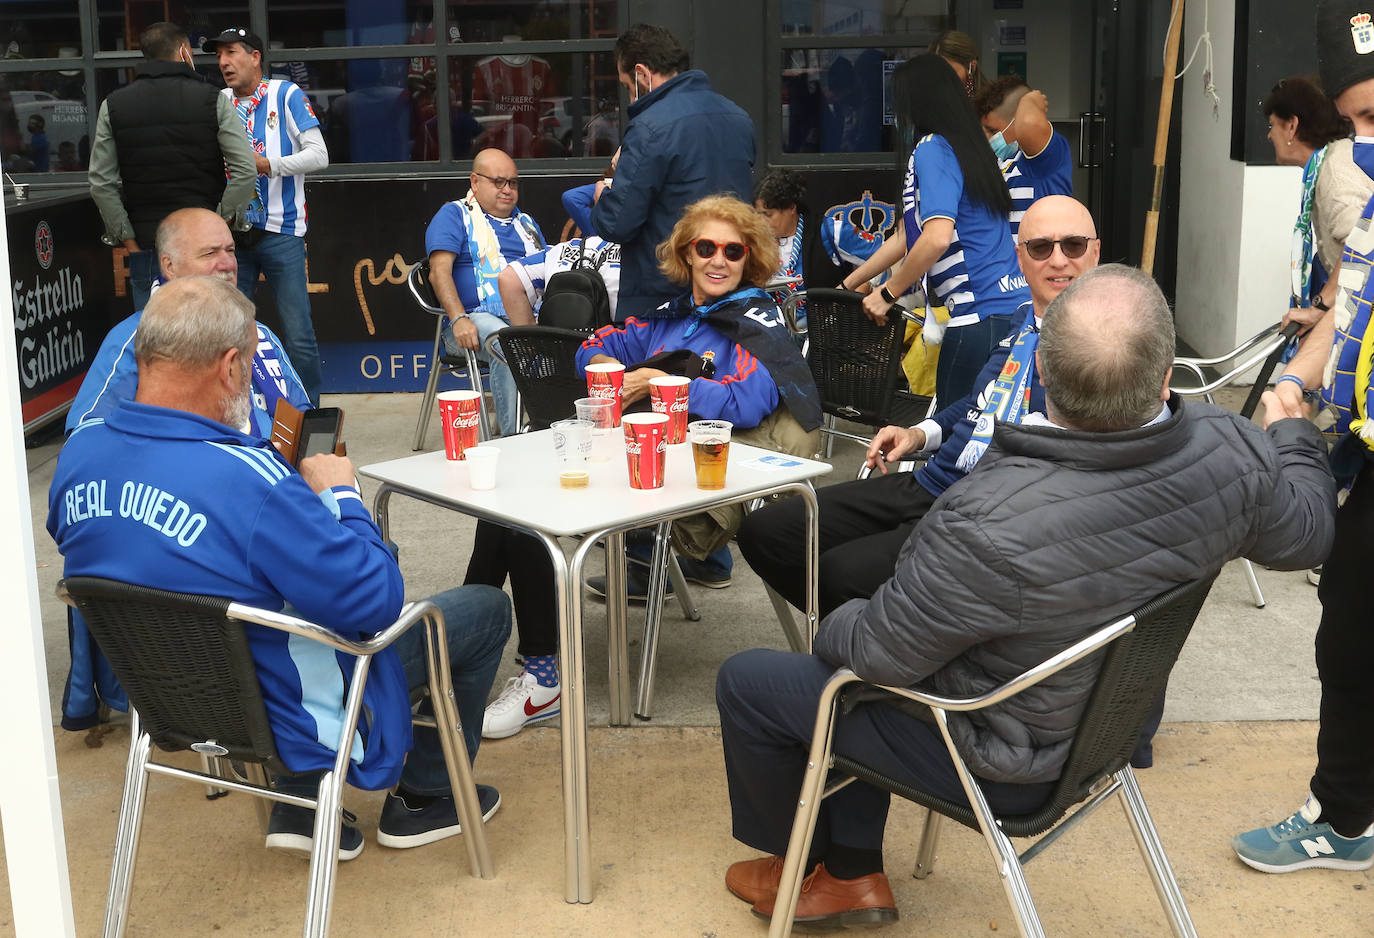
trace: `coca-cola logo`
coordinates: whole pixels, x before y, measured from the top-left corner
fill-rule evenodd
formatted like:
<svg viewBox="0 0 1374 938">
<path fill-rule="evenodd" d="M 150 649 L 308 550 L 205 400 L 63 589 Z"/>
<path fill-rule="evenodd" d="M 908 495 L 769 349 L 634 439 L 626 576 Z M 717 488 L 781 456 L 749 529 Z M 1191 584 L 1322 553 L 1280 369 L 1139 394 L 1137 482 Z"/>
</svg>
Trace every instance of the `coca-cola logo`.
<svg viewBox="0 0 1374 938">
<path fill-rule="evenodd" d="M 667 439 L 660 439 L 656 447 L 656 452 L 662 453 L 666 452 L 667 444 Z"/>
<path fill-rule="evenodd" d="M 476 412 L 471 414 L 459 413 L 454 417 L 453 426 L 457 429 L 464 429 L 477 427 L 479 422 L 479 416 Z"/>
<path fill-rule="evenodd" d="M 615 397 L 615 388 L 609 384 L 596 383 L 590 388 L 590 393 L 593 398 L 604 398 L 609 399 Z"/>
<path fill-rule="evenodd" d="M 668 409 L 672 413 L 686 413 L 688 410 L 688 405 L 685 399 L 674 400 Z"/>
<path fill-rule="evenodd" d="M 641 445 L 638 440 L 632 440 L 632 439 L 625 442 L 626 452 L 631 455 L 639 455 L 641 452 Z"/>
</svg>

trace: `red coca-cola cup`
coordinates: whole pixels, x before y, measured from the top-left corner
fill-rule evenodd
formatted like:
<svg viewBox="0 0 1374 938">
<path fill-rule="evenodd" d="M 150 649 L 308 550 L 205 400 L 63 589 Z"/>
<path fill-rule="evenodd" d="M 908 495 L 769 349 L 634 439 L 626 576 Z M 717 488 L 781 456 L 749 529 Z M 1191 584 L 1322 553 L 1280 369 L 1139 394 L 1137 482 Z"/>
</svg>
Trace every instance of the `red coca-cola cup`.
<svg viewBox="0 0 1374 938">
<path fill-rule="evenodd" d="M 666 414 L 669 418 L 668 444 L 673 445 L 685 442 L 687 436 L 689 379 L 685 377 L 672 375 L 650 378 L 651 409 L 655 413 Z"/>
<path fill-rule="evenodd" d="M 480 402 L 481 394 L 471 390 L 443 391 L 436 396 L 443 429 L 443 435 L 446 458 L 450 460 L 462 460 L 467 449 L 476 446 L 479 441 Z"/>
<path fill-rule="evenodd" d="M 621 420 L 621 395 L 625 369 L 623 364 L 616 362 L 590 364 L 586 366 L 585 372 L 589 397 L 614 400 L 614 425 L 619 425 Z"/>
<path fill-rule="evenodd" d="M 669 418 L 666 414 L 639 413 L 625 415 L 622 422 L 628 463 L 630 486 L 635 489 L 654 489 L 663 487 L 664 479 Z"/>
</svg>

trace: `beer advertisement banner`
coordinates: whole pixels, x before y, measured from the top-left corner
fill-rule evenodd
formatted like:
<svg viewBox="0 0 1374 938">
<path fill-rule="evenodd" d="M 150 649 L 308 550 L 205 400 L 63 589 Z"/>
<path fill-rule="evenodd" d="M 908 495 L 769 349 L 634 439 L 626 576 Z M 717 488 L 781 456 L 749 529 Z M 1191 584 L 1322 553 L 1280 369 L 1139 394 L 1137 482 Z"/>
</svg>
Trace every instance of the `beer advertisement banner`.
<svg viewBox="0 0 1374 938">
<path fill-rule="evenodd" d="M 8 243 L 22 417 L 26 433 L 61 415 L 73 399 L 88 366 L 113 321 L 114 280 L 110 249 L 98 240 L 103 228 L 95 205 L 84 194 L 63 199 L 40 200 L 7 208 Z"/>
</svg>

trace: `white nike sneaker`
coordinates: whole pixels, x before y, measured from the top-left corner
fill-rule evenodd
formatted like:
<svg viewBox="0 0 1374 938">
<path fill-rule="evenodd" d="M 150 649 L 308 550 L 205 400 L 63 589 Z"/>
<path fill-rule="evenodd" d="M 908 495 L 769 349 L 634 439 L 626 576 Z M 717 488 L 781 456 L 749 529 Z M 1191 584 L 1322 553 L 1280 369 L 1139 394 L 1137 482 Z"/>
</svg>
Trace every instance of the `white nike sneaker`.
<svg viewBox="0 0 1374 938">
<path fill-rule="evenodd" d="M 504 690 L 484 711 L 482 737 L 489 739 L 498 739 L 513 736 L 527 724 L 557 716 L 560 712 L 561 690 L 559 685 L 548 687 L 541 686 L 533 674 L 524 672 L 508 681 Z"/>
</svg>

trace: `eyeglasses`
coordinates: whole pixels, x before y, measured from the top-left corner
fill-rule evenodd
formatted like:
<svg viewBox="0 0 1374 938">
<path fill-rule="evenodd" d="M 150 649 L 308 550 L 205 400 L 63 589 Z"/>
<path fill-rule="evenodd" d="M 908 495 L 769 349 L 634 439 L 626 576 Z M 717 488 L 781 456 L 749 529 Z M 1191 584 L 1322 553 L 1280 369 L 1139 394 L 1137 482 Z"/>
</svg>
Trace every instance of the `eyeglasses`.
<svg viewBox="0 0 1374 938">
<path fill-rule="evenodd" d="M 1053 252 L 1055 245 L 1059 245 L 1065 257 L 1069 259 L 1077 259 L 1084 255 L 1090 243 L 1097 239 L 1084 236 L 1069 236 L 1060 239 L 1034 238 L 1020 242 L 1026 252 L 1033 260 L 1042 261 L 1049 259 Z"/>
<path fill-rule="evenodd" d="M 746 256 L 749 250 L 749 246 L 740 242 L 730 242 L 718 243 L 709 239 L 699 238 L 689 242 L 700 259 L 712 259 L 718 252 L 723 252 L 726 260 L 732 262 L 738 262 Z"/>
<path fill-rule="evenodd" d="M 478 172 L 474 171 L 474 175 L 480 176 L 490 182 L 499 190 L 503 190 L 507 188 L 517 189 L 520 183 L 518 177 L 494 177 Z"/>
</svg>

